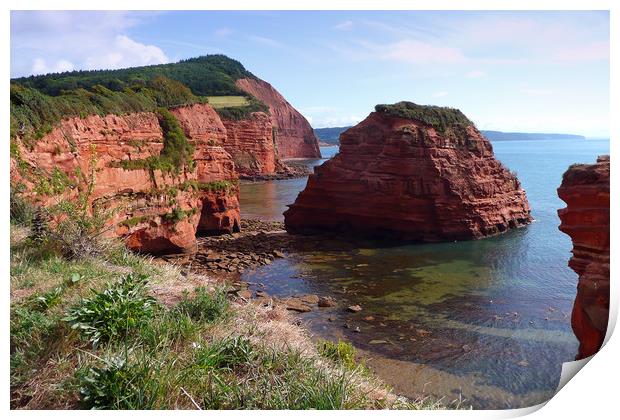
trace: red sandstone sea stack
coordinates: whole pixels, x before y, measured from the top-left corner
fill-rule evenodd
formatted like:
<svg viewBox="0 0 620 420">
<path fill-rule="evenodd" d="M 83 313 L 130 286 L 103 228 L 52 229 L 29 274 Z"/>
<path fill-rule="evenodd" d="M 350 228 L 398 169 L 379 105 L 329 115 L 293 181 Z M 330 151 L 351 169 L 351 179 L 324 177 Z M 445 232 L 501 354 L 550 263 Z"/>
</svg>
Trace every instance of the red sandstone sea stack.
<svg viewBox="0 0 620 420">
<path fill-rule="evenodd" d="M 602 345 L 607 329 L 609 314 L 610 284 L 610 168 L 609 156 L 600 156 L 595 164 L 582 164 L 572 165 L 565 173 L 557 195 L 566 202 L 567 207 L 558 211 L 561 221 L 560 230 L 570 236 L 573 242 L 573 255 L 568 265 L 579 275 L 576 297 L 572 314 L 572 327 L 580 343 L 577 359 L 588 357 L 597 352 Z"/>
<path fill-rule="evenodd" d="M 286 229 L 292 233 L 309 233 L 319 231 L 340 231 L 349 233 L 418 241 L 437 241 L 474 239 L 496 234 L 531 222 L 530 208 L 525 193 L 516 176 L 494 158 L 491 144 L 460 111 L 448 108 L 420 106 L 407 101 L 392 105 L 381 105 L 361 123 L 340 135 L 340 153 L 319 167 L 310 176 L 306 187 L 284 214 Z"/>
</svg>

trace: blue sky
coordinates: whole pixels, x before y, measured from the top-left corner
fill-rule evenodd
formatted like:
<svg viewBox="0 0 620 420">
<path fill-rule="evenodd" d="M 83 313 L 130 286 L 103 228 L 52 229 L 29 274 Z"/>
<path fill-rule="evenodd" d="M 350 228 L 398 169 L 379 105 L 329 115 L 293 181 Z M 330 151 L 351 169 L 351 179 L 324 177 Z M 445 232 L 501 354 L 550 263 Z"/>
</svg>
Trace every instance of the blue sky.
<svg viewBox="0 0 620 420">
<path fill-rule="evenodd" d="M 222 53 L 239 60 L 253 73 L 271 83 L 317 127 L 351 125 L 363 119 L 377 103 L 389 103 L 404 100 L 459 108 L 482 129 L 575 133 L 593 137 L 609 136 L 609 12 L 530 12 L 398 11 L 394 12 L 356 11 L 283 12 L 274 11 L 84 12 L 11 12 L 11 77 L 74 69 L 114 68 L 167 62 L 210 53 Z"/>
</svg>

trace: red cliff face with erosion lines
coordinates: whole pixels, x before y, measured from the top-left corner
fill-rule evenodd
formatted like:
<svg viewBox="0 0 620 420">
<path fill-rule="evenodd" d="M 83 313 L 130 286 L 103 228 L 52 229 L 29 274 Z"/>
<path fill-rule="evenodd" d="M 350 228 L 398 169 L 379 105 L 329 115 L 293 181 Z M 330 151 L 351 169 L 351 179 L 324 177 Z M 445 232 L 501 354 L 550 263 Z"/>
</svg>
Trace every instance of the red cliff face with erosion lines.
<svg viewBox="0 0 620 420">
<path fill-rule="evenodd" d="M 572 314 L 572 327 L 580 343 L 577 359 L 581 359 L 592 355 L 600 349 L 606 334 L 609 316 L 610 280 L 610 165 L 609 156 L 600 156 L 595 164 L 582 164 L 572 165 L 565 173 L 557 195 L 568 205 L 563 209 L 558 211 L 561 221 L 560 230 L 571 237 L 573 244 L 572 257 L 568 264 L 579 276 L 577 292 Z"/>
<path fill-rule="evenodd" d="M 312 128 L 306 119 L 276 90 L 268 83 L 262 80 L 251 78 L 237 79 L 237 86 L 266 104 L 269 108 L 272 125 L 276 128 L 276 136 L 277 154 L 281 159 L 294 158 L 321 158 L 317 139 Z"/>
<path fill-rule="evenodd" d="M 11 159 L 11 182 L 22 186 L 28 196 L 42 204 L 52 204 L 63 198 L 75 197 L 80 180 L 78 174 L 94 173 L 94 188 L 89 198 L 90 206 L 111 214 L 107 222 L 109 233 L 124 238 L 129 249 L 151 253 L 184 252 L 194 249 L 196 232 L 215 233 L 231 232 L 239 229 L 238 177 L 231 155 L 222 147 L 226 140 L 226 129 L 216 113 L 207 105 L 195 105 L 172 110 L 189 141 L 194 144 L 194 169 L 173 173 L 141 168 L 123 168 L 123 162 L 142 160 L 159 155 L 163 147 L 163 133 L 155 113 L 144 112 L 117 116 L 113 115 L 66 119 L 29 149 L 19 142 L 18 151 Z M 45 179 L 63 180 L 68 186 L 61 191 L 54 191 L 48 184 L 44 184 Z"/>
</svg>

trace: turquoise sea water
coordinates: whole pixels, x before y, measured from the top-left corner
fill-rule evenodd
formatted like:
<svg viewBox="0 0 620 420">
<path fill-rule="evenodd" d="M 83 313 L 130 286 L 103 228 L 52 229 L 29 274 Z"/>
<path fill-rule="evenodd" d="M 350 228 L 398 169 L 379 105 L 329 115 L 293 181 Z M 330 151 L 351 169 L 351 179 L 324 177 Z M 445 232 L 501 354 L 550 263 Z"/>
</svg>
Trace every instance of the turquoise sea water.
<svg viewBox="0 0 620 420">
<path fill-rule="evenodd" d="M 595 162 L 597 155 L 609 153 L 609 140 L 530 140 L 493 143 L 496 157 L 517 173 L 527 194 L 535 220 L 531 225 L 494 238 L 453 243 L 394 246 L 366 241 L 353 243 L 335 238 L 312 251 L 294 254 L 243 276 L 246 281 L 265 284 L 261 288 L 273 294 L 286 296 L 298 293 L 328 294 L 337 298 L 343 306 L 358 304 L 364 309 L 356 314 L 334 309 L 319 310 L 303 316 L 310 330 L 319 336 L 347 339 L 382 363 L 369 364 L 400 392 L 415 397 L 416 377 L 430 378 L 424 384 L 425 393 L 450 399 L 459 395 L 478 408 L 511 408 L 535 404 L 549 398 L 558 383 L 562 362 L 573 360 L 578 345 L 570 326 L 570 314 L 576 291 L 577 275 L 567 267 L 571 246 L 570 238 L 559 231 L 558 209 L 565 206 L 556 194 L 563 172 L 574 162 Z M 283 221 L 282 213 L 306 184 L 305 178 L 241 185 L 242 217 Z M 329 157 L 338 151 L 336 147 L 322 148 L 323 157 Z M 398 362 L 399 370 L 390 369 L 390 361 Z M 317 161 L 308 161 L 309 165 L 321 164 Z"/>
</svg>

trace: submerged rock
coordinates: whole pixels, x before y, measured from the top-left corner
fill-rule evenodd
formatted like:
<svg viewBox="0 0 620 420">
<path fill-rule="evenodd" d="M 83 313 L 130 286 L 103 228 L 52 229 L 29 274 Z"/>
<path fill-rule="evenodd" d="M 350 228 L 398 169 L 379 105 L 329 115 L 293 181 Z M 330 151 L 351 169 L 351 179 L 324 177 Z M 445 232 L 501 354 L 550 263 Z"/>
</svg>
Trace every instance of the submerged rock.
<svg viewBox="0 0 620 420">
<path fill-rule="evenodd" d="M 302 299 L 296 298 L 288 298 L 284 300 L 283 299 L 282 303 L 287 310 L 291 310 L 299 312 L 308 312 L 312 311 L 312 308 L 301 300 Z"/>
<path fill-rule="evenodd" d="M 314 305 L 319 303 L 319 297 L 316 295 L 310 294 L 308 295 L 304 295 L 299 297 L 300 300 L 305 303 Z"/>
<path fill-rule="evenodd" d="M 319 298 L 318 302 L 318 306 L 321 307 L 332 307 L 336 306 L 336 300 L 333 298 L 329 296 L 323 296 Z"/>
<path fill-rule="evenodd" d="M 600 156 L 595 164 L 572 165 L 565 173 L 557 195 L 567 203 L 567 207 L 558 211 L 561 221 L 560 230 L 571 237 L 573 244 L 572 256 L 568 265 L 579 275 L 576 297 L 572 313 L 572 327 L 580 343 L 577 359 L 585 358 L 594 354 L 601 348 L 607 329 L 609 316 L 610 282 L 610 165 L 609 156 Z"/>
<path fill-rule="evenodd" d="M 515 175 L 495 159 L 491 144 L 461 112 L 454 109 L 424 106 L 404 102 L 393 105 L 379 107 L 362 122 L 341 134 L 339 154 L 315 169 L 305 188 L 285 213 L 285 227 L 289 233 L 310 233 L 318 231 L 341 231 L 349 233 L 409 240 L 432 241 L 474 239 L 496 234 L 528 223 L 532 220 L 526 195 Z"/>
</svg>

